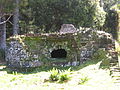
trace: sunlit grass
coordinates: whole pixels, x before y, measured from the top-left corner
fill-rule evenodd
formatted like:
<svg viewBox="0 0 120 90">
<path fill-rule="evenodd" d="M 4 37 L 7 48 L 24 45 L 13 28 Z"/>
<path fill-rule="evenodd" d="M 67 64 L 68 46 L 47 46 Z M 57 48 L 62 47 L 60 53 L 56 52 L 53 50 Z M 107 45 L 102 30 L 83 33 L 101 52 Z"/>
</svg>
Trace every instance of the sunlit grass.
<svg viewBox="0 0 120 90">
<path fill-rule="evenodd" d="M 118 43 L 116 40 L 115 45 L 116 50 L 118 53 L 118 57 L 119 65 L 120 67 L 120 42 L 119 44 L 120 40 L 120 39 L 118 39 Z M 120 37 L 120 36 L 119 35 L 119 37 Z"/>
<path fill-rule="evenodd" d="M 116 40 L 115 42 L 115 45 L 117 53 L 118 52 L 120 52 L 120 42 L 119 44 Z"/>
<path fill-rule="evenodd" d="M 33 71 L 33 73 L 28 73 L 26 74 L 14 72 L 15 73 L 9 74 L 6 72 L 9 70 L 4 69 L 0 71 L 0 90 L 33 90 L 33 89 L 36 90 L 117 90 L 113 83 L 113 81 L 110 75 L 110 73 L 109 69 L 104 69 L 100 68 L 100 65 L 101 61 L 97 62 L 96 63 L 92 61 L 89 61 L 80 66 L 75 67 L 71 67 L 72 70 L 70 75 L 71 79 L 67 82 L 63 83 L 54 82 L 50 82 L 48 81 L 50 74 L 49 70 L 39 70 L 39 68 L 37 68 L 38 72 L 37 71 Z M 59 66 L 58 70 L 60 68 Z M 81 81 L 82 80 L 84 81 Z"/>
</svg>

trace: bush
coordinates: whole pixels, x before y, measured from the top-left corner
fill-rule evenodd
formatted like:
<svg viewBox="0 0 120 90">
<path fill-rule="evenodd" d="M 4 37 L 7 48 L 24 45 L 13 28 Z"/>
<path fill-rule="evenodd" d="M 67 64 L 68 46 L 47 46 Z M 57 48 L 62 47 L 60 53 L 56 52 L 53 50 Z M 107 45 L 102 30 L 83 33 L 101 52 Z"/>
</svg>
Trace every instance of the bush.
<svg viewBox="0 0 120 90">
<path fill-rule="evenodd" d="M 92 60 L 94 60 L 96 62 L 102 61 L 100 65 L 101 68 L 109 68 L 110 62 L 110 58 L 112 58 L 108 55 L 107 51 L 103 50 L 104 49 L 100 49 L 95 53 L 94 54 L 92 58 Z"/>
<path fill-rule="evenodd" d="M 52 81 L 65 82 L 69 80 L 70 78 L 70 68 L 67 70 L 60 70 L 53 68 L 54 69 L 50 70 L 50 74 L 51 73 L 49 78 L 51 82 Z"/>
<path fill-rule="evenodd" d="M 58 75 L 59 73 L 58 69 L 52 68 L 54 69 L 50 70 L 50 74 L 51 73 L 49 78 L 51 82 L 52 81 L 58 81 L 59 79 Z"/>
<path fill-rule="evenodd" d="M 99 61 L 103 60 L 108 59 L 107 52 L 105 50 L 101 49 L 100 49 L 98 50 L 94 53 L 94 54 L 92 58 L 92 60 Z"/>
<path fill-rule="evenodd" d="M 70 67 L 69 69 L 64 71 L 60 71 L 59 78 L 59 82 L 67 82 L 70 78 Z"/>
<path fill-rule="evenodd" d="M 117 39 L 118 38 L 117 33 L 118 19 L 118 15 L 116 11 L 114 10 L 109 10 L 107 13 L 105 22 L 104 26 L 104 30 L 112 34 L 114 39 Z M 114 23 L 114 24 L 113 25 L 113 23 Z"/>
<path fill-rule="evenodd" d="M 101 8 L 98 4 L 96 7 L 95 15 L 93 20 L 94 22 L 93 27 L 97 29 L 102 29 L 102 28 L 105 23 L 106 17 L 106 12 L 102 9 L 104 8 Z"/>
<path fill-rule="evenodd" d="M 85 76 L 81 78 L 80 79 L 78 83 L 79 84 L 81 84 L 82 85 L 86 83 L 89 79 L 87 76 Z"/>
</svg>

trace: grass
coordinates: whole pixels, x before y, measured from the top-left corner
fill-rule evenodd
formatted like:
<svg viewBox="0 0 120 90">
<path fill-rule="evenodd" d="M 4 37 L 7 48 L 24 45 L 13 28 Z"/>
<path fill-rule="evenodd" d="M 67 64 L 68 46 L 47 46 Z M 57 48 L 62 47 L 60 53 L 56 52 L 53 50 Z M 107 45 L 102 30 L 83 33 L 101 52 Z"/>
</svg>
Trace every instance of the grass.
<svg viewBox="0 0 120 90">
<path fill-rule="evenodd" d="M 118 53 L 118 56 L 119 66 L 120 68 L 120 42 L 119 44 L 120 40 L 119 38 L 117 43 L 117 40 L 115 43 L 115 48 Z M 120 39 L 120 34 L 119 37 Z"/>
<path fill-rule="evenodd" d="M 52 70 L 53 67 L 42 67 L 34 69 L 32 72 L 20 72 L 22 73 L 14 72 L 10 73 L 11 71 L 7 68 L 1 65 L 0 68 L 0 90 L 25 90 L 23 89 L 30 90 L 64 90 L 120 90 L 115 87 L 112 79 L 110 75 L 110 72 L 108 68 L 104 69 L 100 68 L 100 65 L 101 61 L 87 61 L 87 62 L 81 65 L 81 66 L 72 67 L 71 68 L 72 72 L 71 70 L 70 75 L 71 79 L 67 82 L 64 83 L 52 82 L 49 81 L 50 72 L 48 71 Z M 71 67 L 55 67 L 56 68 L 60 70 L 69 70 L 67 69 Z"/>
</svg>

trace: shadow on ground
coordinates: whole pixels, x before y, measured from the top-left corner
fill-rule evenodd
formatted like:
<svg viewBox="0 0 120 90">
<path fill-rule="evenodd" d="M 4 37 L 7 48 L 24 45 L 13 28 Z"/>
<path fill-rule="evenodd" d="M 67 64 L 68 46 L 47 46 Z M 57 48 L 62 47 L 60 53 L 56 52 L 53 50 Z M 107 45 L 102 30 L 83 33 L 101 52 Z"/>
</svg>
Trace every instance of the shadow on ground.
<svg viewBox="0 0 120 90">
<path fill-rule="evenodd" d="M 6 63 L 5 62 L 1 63 L 0 64 L 0 73 L 1 71 L 5 71 L 9 74 L 12 74 L 16 72 L 18 73 L 27 74 L 32 74 L 45 71 L 45 72 L 49 71 L 54 68 L 56 68 L 60 70 L 68 70 L 70 67 L 72 71 L 77 71 L 84 68 L 84 67 L 88 67 L 87 66 L 96 64 L 101 61 L 92 60 L 88 60 L 90 61 L 87 61 L 82 64 L 78 66 L 71 66 L 67 67 L 53 66 L 43 66 L 35 68 L 16 68 L 18 69 L 14 68 L 11 68 L 7 67 Z M 106 66 L 100 65 L 99 69 L 100 68 L 105 69 L 109 69 L 109 65 Z"/>
</svg>

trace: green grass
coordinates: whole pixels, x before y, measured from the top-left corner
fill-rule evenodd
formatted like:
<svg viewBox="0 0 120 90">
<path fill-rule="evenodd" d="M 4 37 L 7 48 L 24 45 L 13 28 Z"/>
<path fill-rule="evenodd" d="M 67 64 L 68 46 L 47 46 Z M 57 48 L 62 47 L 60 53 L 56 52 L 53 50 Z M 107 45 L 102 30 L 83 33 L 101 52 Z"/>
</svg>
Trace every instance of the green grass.
<svg viewBox="0 0 120 90">
<path fill-rule="evenodd" d="M 3 68 L 3 66 L 0 66 L 0 90 L 34 90 L 54 90 L 117 90 L 113 83 L 113 81 L 110 75 L 110 72 L 108 68 L 104 69 L 100 68 L 100 65 L 101 61 L 96 61 L 92 60 L 94 61 L 88 61 L 80 66 L 72 67 L 71 68 L 72 72 L 71 70 L 70 75 L 71 79 L 66 82 L 61 83 L 55 82 L 51 82 L 49 81 L 50 73 L 49 71 L 52 70 L 53 67 L 42 67 L 34 69 L 32 72 L 15 72 L 9 71 L 11 70 L 7 68 Z M 60 70 L 67 70 L 71 67 L 54 67 Z"/>
<path fill-rule="evenodd" d="M 118 53 L 118 58 L 119 66 L 120 68 L 120 39 L 118 39 L 119 40 L 115 42 L 115 48 Z M 119 37 L 120 38 L 120 34 Z"/>
</svg>

